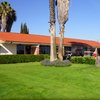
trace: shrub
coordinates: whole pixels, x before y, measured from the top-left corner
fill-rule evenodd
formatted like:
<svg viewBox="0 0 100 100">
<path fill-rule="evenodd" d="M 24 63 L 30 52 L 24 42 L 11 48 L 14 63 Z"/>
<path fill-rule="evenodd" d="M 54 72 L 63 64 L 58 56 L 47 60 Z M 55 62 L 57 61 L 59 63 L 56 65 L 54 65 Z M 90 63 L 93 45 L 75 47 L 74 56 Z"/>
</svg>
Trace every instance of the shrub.
<svg viewBox="0 0 100 100">
<path fill-rule="evenodd" d="M 50 55 L 46 54 L 40 54 L 44 56 L 44 59 L 50 59 Z"/>
<path fill-rule="evenodd" d="M 18 55 L 0 55 L 0 64 L 5 64 L 14 63 L 18 63 L 31 62 L 39 62 L 43 60 L 47 57 L 48 58 L 46 54 L 46 56 L 44 55 L 39 55 L 25 54 L 22 54 Z"/>
<path fill-rule="evenodd" d="M 78 56 L 74 56 L 72 57 L 71 58 L 71 62 L 73 63 L 86 64 L 90 64 L 94 65 L 95 63 L 95 59 L 93 57 L 89 56 L 84 57 Z"/>
<path fill-rule="evenodd" d="M 48 59 L 44 59 L 46 60 L 41 61 L 41 64 L 45 66 L 49 66 L 62 67 L 70 66 L 71 64 L 72 63 L 68 60 L 64 60 L 64 61 L 57 60 L 50 62 L 50 60 Z"/>
</svg>

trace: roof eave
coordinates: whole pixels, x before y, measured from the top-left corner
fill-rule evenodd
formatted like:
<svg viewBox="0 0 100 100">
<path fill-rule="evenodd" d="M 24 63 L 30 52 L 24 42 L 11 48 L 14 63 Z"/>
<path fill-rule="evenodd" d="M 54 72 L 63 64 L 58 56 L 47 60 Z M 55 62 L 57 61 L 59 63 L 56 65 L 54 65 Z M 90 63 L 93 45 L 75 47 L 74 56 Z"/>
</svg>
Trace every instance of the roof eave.
<svg viewBox="0 0 100 100">
<path fill-rule="evenodd" d="M 5 43 L 5 41 L 1 40 L 0 39 L 0 43 Z"/>
</svg>

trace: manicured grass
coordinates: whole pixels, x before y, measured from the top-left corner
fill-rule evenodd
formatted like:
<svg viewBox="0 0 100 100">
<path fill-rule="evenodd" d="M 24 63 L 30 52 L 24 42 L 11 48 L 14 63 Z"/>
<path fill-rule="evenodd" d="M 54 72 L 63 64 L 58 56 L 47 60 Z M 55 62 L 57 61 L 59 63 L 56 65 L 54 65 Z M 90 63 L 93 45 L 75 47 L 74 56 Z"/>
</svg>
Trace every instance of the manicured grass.
<svg viewBox="0 0 100 100">
<path fill-rule="evenodd" d="M 45 67 L 40 65 L 40 63 L 24 63 L 20 64 L 1 64 L 0 67 L 0 100 L 42 100 L 84 100 L 100 100 L 100 68 L 96 68 L 96 67 L 92 65 L 88 65 L 74 64 L 72 66 L 68 67 Z"/>
</svg>

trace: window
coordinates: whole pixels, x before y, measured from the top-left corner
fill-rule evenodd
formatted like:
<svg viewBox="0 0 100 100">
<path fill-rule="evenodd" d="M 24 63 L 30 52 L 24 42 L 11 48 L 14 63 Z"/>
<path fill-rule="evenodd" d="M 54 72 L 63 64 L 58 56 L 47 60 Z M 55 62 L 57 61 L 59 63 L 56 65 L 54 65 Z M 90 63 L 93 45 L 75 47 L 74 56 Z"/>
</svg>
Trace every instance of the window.
<svg viewBox="0 0 100 100">
<path fill-rule="evenodd" d="M 17 45 L 17 54 L 24 54 L 24 45 Z"/>
<path fill-rule="evenodd" d="M 50 54 L 50 46 L 46 45 L 47 46 L 40 46 L 40 54 Z"/>
<path fill-rule="evenodd" d="M 71 47 L 64 47 L 64 50 L 67 51 L 71 51 Z"/>
</svg>

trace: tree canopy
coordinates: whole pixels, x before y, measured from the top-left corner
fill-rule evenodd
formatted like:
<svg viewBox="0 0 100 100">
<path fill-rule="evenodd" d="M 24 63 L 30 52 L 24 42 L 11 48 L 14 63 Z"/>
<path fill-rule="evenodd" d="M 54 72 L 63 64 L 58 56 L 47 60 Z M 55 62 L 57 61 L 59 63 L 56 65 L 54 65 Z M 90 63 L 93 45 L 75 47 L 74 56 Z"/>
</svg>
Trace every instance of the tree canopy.
<svg viewBox="0 0 100 100">
<path fill-rule="evenodd" d="M 22 24 L 24 23 L 21 23 L 20 32 L 20 33 L 29 34 L 29 30 L 26 23 Z"/>
<path fill-rule="evenodd" d="M 0 31 L 6 32 L 10 32 L 14 21 L 16 21 L 17 16 L 16 18 L 16 12 L 11 6 L 8 2 L 4 1 L 5 2 L 1 2 L 0 5 Z"/>
</svg>

